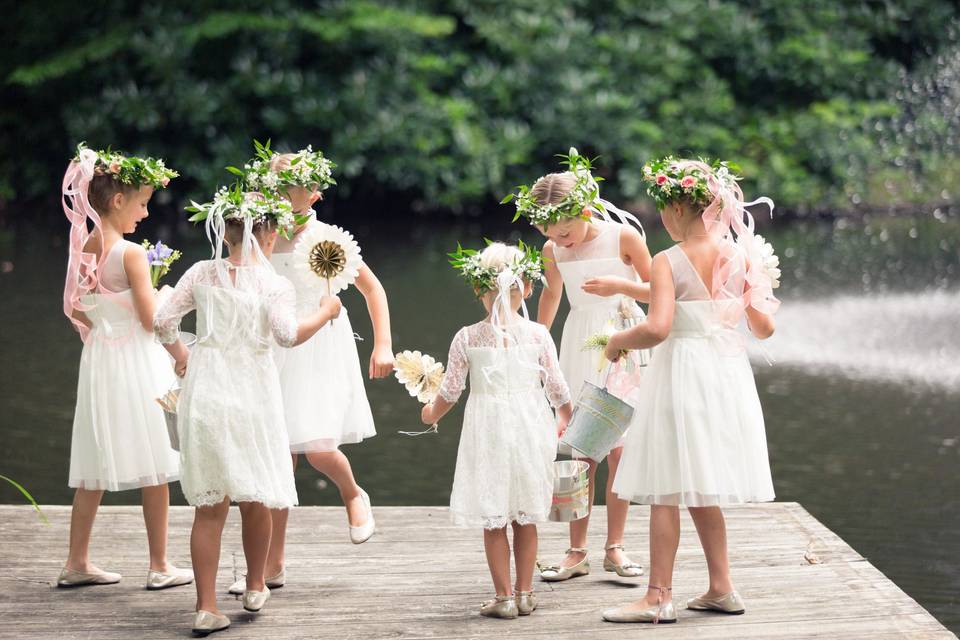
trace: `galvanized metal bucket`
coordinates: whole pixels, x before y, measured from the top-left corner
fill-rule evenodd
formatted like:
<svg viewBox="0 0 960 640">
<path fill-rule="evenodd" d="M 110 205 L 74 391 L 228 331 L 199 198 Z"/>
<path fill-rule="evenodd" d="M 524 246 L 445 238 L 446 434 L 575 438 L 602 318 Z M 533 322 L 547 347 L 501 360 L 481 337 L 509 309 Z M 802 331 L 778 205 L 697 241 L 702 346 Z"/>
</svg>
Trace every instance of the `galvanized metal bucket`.
<svg viewBox="0 0 960 640">
<path fill-rule="evenodd" d="M 585 381 L 578 398 L 569 424 L 560 441 L 584 456 L 596 461 L 602 461 L 624 435 L 633 416 L 634 408 L 628 403 L 612 394 L 604 388 Z"/>
<path fill-rule="evenodd" d="M 577 460 L 554 461 L 554 486 L 551 509 L 549 515 L 550 521 L 565 522 L 570 522 L 586 517 L 590 513 L 589 494 L 589 465 L 585 462 Z"/>
</svg>

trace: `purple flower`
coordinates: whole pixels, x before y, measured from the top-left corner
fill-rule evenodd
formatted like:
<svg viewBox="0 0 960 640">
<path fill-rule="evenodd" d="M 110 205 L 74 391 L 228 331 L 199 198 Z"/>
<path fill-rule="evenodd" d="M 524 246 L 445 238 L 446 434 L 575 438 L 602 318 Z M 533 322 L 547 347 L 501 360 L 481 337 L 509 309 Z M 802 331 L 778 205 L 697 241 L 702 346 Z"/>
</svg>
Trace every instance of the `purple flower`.
<svg viewBox="0 0 960 640">
<path fill-rule="evenodd" d="M 155 248 L 159 259 L 164 260 L 168 259 L 173 253 L 173 250 L 167 246 L 163 245 L 162 241 L 158 241 Z"/>
</svg>

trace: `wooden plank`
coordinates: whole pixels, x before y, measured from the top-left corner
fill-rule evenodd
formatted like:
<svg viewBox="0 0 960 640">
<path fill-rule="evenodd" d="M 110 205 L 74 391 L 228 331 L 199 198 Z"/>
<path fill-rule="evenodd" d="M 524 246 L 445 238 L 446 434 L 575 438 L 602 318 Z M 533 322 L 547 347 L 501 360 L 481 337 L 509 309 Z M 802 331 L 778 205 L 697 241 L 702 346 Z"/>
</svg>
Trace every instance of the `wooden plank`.
<svg viewBox="0 0 960 640">
<path fill-rule="evenodd" d="M 638 632 L 638 627 L 604 623 L 599 616 L 601 610 L 640 597 L 647 579 L 627 580 L 601 570 L 605 510 L 599 506 L 591 523 L 592 575 L 562 583 L 536 583 L 542 605 L 533 616 L 512 621 L 480 619 L 476 608 L 491 592 L 480 532 L 451 525 L 446 509 L 437 507 L 376 507 L 378 532 L 366 545 L 349 544 L 343 508 L 301 507 L 292 512 L 288 534 L 288 585 L 276 593 L 260 616 L 244 613 L 237 598 L 224 594 L 219 604 L 234 622 L 228 637 L 317 638 L 477 638 L 503 634 L 531 639 L 582 636 L 603 638 Z M 658 628 L 663 637 L 734 638 L 952 638 L 956 637 L 838 537 L 795 503 L 775 503 L 726 509 L 733 575 L 749 607 L 746 616 L 728 617 L 681 610 L 681 623 Z M 65 554 L 70 511 L 69 506 L 43 506 L 51 526 L 43 526 L 29 507 L 0 506 L 0 638 L 77 638 L 186 637 L 195 597 L 191 586 L 157 593 L 143 590 L 146 571 L 146 539 L 139 507 L 104 507 L 95 526 L 91 555 L 100 565 L 126 575 L 119 585 L 66 590 L 53 586 Z M 706 569 L 690 517 L 683 511 L 681 544 L 674 584 L 678 603 L 706 586 Z M 244 570 L 238 514 L 233 509 L 225 529 L 218 584 L 223 589 Z M 170 516 L 170 557 L 177 565 L 188 566 L 191 508 L 173 507 Z M 647 564 L 647 508 L 631 508 L 627 541 L 632 558 Z M 540 554 L 543 559 L 558 560 L 567 546 L 566 527 L 551 523 L 540 526 Z M 803 556 L 814 553 L 821 563 L 811 565 Z"/>
</svg>

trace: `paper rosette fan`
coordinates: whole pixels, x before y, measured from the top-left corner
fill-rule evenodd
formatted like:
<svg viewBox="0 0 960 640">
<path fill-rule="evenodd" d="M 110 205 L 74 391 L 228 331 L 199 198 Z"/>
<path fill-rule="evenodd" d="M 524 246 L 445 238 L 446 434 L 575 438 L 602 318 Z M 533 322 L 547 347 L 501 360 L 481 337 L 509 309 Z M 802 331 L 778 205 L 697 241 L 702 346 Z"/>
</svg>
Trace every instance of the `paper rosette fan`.
<svg viewBox="0 0 960 640">
<path fill-rule="evenodd" d="M 350 233 L 337 226 L 320 223 L 310 227 L 301 235 L 294 248 L 296 270 L 300 280 L 307 287 L 324 291 L 328 295 L 335 295 L 353 284 L 357 277 L 362 263 L 360 248 Z"/>
<path fill-rule="evenodd" d="M 433 401 L 439 392 L 444 372 L 444 366 L 432 357 L 419 351 L 404 351 L 395 355 L 395 375 L 398 381 L 403 384 L 410 395 L 416 397 L 422 403 L 428 403 Z"/>
</svg>

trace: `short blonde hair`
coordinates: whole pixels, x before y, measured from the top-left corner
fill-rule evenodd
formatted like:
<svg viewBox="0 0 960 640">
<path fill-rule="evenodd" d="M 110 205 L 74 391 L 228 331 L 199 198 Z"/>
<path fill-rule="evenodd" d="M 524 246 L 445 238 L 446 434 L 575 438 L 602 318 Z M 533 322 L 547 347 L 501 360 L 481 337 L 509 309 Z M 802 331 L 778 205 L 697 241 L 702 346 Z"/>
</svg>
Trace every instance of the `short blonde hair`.
<svg viewBox="0 0 960 640">
<path fill-rule="evenodd" d="M 275 172 L 283 171 L 290 168 L 292 160 L 296 157 L 296 154 L 290 153 L 283 153 L 281 154 L 275 154 L 270 161 L 270 169 Z"/>
<path fill-rule="evenodd" d="M 516 262 L 523 259 L 524 253 L 515 246 L 507 245 L 501 242 L 494 242 L 487 246 L 480 254 L 480 265 L 485 268 L 492 268 L 499 272 L 510 266 Z"/>
<path fill-rule="evenodd" d="M 530 192 L 539 205 L 550 205 L 559 203 L 571 193 L 577 183 L 577 178 L 575 174 L 571 172 L 560 172 L 545 175 L 536 181 L 532 187 Z"/>
</svg>

